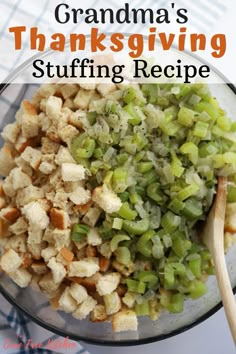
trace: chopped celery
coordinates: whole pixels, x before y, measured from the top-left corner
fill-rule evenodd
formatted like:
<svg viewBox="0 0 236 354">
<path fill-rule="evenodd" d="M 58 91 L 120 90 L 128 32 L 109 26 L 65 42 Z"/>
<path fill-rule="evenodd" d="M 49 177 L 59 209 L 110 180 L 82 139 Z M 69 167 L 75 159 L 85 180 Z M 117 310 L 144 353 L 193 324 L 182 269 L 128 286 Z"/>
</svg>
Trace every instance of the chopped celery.
<svg viewBox="0 0 236 354">
<path fill-rule="evenodd" d="M 173 268 L 174 272 L 175 275 L 184 276 L 186 273 L 186 267 L 184 266 L 185 265 L 179 262 L 173 262 L 169 264 L 171 265 L 170 266 Z"/>
<path fill-rule="evenodd" d="M 145 155 L 145 151 L 143 150 L 139 151 L 136 155 L 135 158 L 134 158 L 136 162 L 139 162 L 144 159 Z M 147 171 L 142 172 L 144 171 L 138 171 L 142 173 L 146 172 Z M 139 169 L 139 165 L 138 163 L 138 167 Z"/>
<path fill-rule="evenodd" d="M 189 287 L 190 295 L 192 299 L 196 299 L 202 296 L 206 293 L 207 289 L 207 288 L 206 284 L 199 280 L 193 280 L 190 285 Z"/>
<path fill-rule="evenodd" d="M 211 118 L 214 121 L 218 118 L 219 114 L 218 110 L 211 104 L 208 102 L 201 101 L 195 106 L 195 110 L 198 112 L 206 112 Z"/>
<path fill-rule="evenodd" d="M 141 110 L 138 106 L 135 106 L 131 103 L 130 103 L 124 107 L 124 110 L 129 114 L 130 118 L 128 119 L 129 123 L 135 126 L 136 125 L 140 124 L 142 119 L 140 114 Z"/>
<path fill-rule="evenodd" d="M 209 275 L 215 275 L 216 273 L 215 274 L 215 269 L 213 265 L 209 265 L 208 263 L 208 266 L 205 270 L 205 272 Z"/>
<path fill-rule="evenodd" d="M 138 164 L 138 169 L 137 167 L 138 172 L 143 173 L 147 172 L 151 170 L 153 166 L 152 162 L 140 162 L 142 163 Z"/>
<path fill-rule="evenodd" d="M 128 159 L 129 155 L 126 153 L 121 153 L 120 155 L 119 153 L 116 157 L 118 164 L 123 165 Z"/>
<path fill-rule="evenodd" d="M 236 153 L 234 152 L 225 152 L 223 155 L 225 164 L 236 164 Z"/>
<path fill-rule="evenodd" d="M 168 207 L 173 213 L 178 214 L 184 209 L 185 205 L 186 204 L 178 199 L 172 199 L 169 205 L 168 206 Z"/>
<path fill-rule="evenodd" d="M 157 173 L 153 169 L 143 174 L 143 178 L 142 182 L 138 185 L 142 187 L 147 187 L 149 185 L 153 183 L 157 180 Z"/>
<path fill-rule="evenodd" d="M 112 230 L 112 228 L 107 226 L 107 227 L 105 226 L 103 226 L 99 228 L 99 233 L 103 240 L 108 240 L 112 238 L 114 234 L 114 230 Z"/>
<path fill-rule="evenodd" d="M 163 258 L 165 253 L 164 250 L 164 246 L 162 242 L 160 240 L 159 242 L 155 242 L 152 247 L 152 254 L 155 259 L 159 259 L 159 260 Z"/>
<path fill-rule="evenodd" d="M 84 159 L 89 158 L 93 155 L 96 145 L 96 143 L 94 139 L 92 139 L 89 137 L 84 133 L 83 133 L 73 139 L 71 145 L 71 153 L 73 157 L 76 161 L 80 161 L 80 159 Z"/>
<path fill-rule="evenodd" d="M 144 282 L 138 281 L 131 279 L 127 278 L 129 279 L 126 279 L 126 283 L 128 287 L 128 290 L 133 292 L 137 292 L 138 293 L 143 294 L 145 293 L 146 285 Z"/>
<path fill-rule="evenodd" d="M 143 198 L 145 197 L 146 193 L 145 192 L 145 188 L 144 188 L 140 186 L 135 186 L 135 190 L 140 197 Z"/>
<path fill-rule="evenodd" d="M 125 103 L 130 104 L 132 102 L 133 102 L 137 95 L 137 90 L 133 87 L 131 87 L 127 89 L 124 93 L 124 94 L 123 98 Z"/>
<path fill-rule="evenodd" d="M 126 247 L 118 247 L 115 252 L 117 261 L 122 264 L 126 265 L 126 266 L 130 263 L 131 259 L 131 255 L 130 250 Z"/>
<path fill-rule="evenodd" d="M 235 203 L 236 201 L 236 186 L 228 186 L 227 191 L 227 202 L 231 203 Z"/>
<path fill-rule="evenodd" d="M 122 229 L 123 221 L 122 219 L 118 218 L 114 218 L 112 226 L 113 229 L 120 230 Z"/>
<path fill-rule="evenodd" d="M 135 210 L 131 209 L 128 202 L 124 202 L 121 207 L 118 213 L 120 214 L 118 215 L 127 220 L 134 220 L 137 216 L 137 212 Z"/>
<path fill-rule="evenodd" d="M 106 172 L 103 180 L 104 184 L 106 184 L 110 189 L 111 187 L 111 185 L 113 173 L 112 171 L 107 171 L 109 172 Z"/>
<path fill-rule="evenodd" d="M 213 167 L 216 169 L 221 168 L 223 167 L 225 163 L 224 156 L 223 154 L 217 154 L 213 156 Z"/>
<path fill-rule="evenodd" d="M 236 122 L 231 122 L 231 132 L 236 132 Z"/>
<path fill-rule="evenodd" d="M 180 258 L 185 256 L 187 252 L 191 247 L 191 241 L 190 241 L 186 239 L 176 238 L 175 240 L 174 238 L 172 245 L 172 249 L 179 258 L 180 256 Z"/>
<path fill-rule="evenodd" d="M 89 226 L 88 226 L 84 224 L 74 224 L 71 231 L 71 239 L 76 242 L 79 242 L 84 240 L 90 229 Z"/>
<path fill-rule="evenodd" d="M 165 109 L 164 111 L 165 115 L 168 114 L 171 118 L 172 119 L 176 119 L 178 114 L 179 109 L 175 105 L 171 105 L 171 106 Z"/>
<path fill-rule="evenodd" d="M 184 188 L 179 192 L 178 192 L 177 196 L 181 202 L 182 201 L 183 201 L 188 198 L 191 197 L 191 196 L 196 194 L 199 190 L 199 186 L 195 183 L 192 184 Z"/>
<path fill-rule="evenodd" d="M 92 162 L 90 168 L 90 172 L 95 175 L 96 173 L 97 175 L 98 170 L 102 169 L 103 170 L 110 170 L 111 166 L 110 164 L 106 163 L 105 163 L 102 161 L 97 160 Z"/>
<path fill-rule="evenodd" d="M 181 164 L 182 163 L 179 163 L 175 160 L 173 160 L 171 164 L 171 171 L 173 175 L 177 177 L 181 177 L 182 173 L 183 175 L 184 169 Z"/>
<path fill-rule="evenodd" d="M 118 248 L 118 244 L 123 241 L 126 240 L 130 240 L 130 237 L 128 235 L 122 234 L 118 234 L 114 236 L 111 241 L 110 244 L 111 251 L 113 252 Z"/>
<path fill-rule="evenodd" d="M 172 246 L 172 239 L 170 235 L 168 234 L 164 234 L 162 238 L 163 242 L 163 245 L 167 248 L 168 248 Z"/>
<path fill-rule="evenodd" d="M 180 99 L 184 97 L 185 97 L 190 94 L 192 88 L 191 85 L 180 84 L 180 85 L 176 87 L 179 88 L 178 93 L 176 95 L 178 99 Z"/>
<path fill-rule="evenodd" d="M 95 124 L 97 116 L 97 112 L 95 111 L 91 111 L 89 112 L 88 112 L 87 116 L 90 124 L 93 125 Z"/>
<path fill-rule="evenodd" d="M 184 215 L 187 219 L 191 220 L 195 220 L 199 218 L 202 214 L 203 212 L 202 205 L 200 201 L 194 198 L 190 198 L 185 201 L 185 205 L 182 211 L 181 210 L 181 215 Z"/>
<path fill-rule="evenodd" d="M 160 127 L 160 128 L 163 132 L 165 134 L 169 136 L 175 136 L 179 129 L 181 129 L 181 127 L 179 123 L 174 121 L 172 121 L 165 123 L 166 122 L 161 122 Z"/>
<path fill-rule="evenodd" d="M 146 102 L 146 100 L 141 90 L 133 86 L 129 86 L 124 92 L 123 98 L 124 102 L 128 104 L 133 102 L 138 105 L 143 106 Z"/>
<path fill-rule="evenodd" d="M 158 281 L 158 276 L 156 272 L 154 271 L 143 271 L 139 272 L 137 277 L 139 281 L 141 281 L 145 283 L 148 283 L 148 287 L 150 288 L 154 286 Z"/>
<path fill-rule="evenodd" d="M 197 84 L 190 85 L 192 86 L 192 90 L 203 99 L 202 100 L 201 102 L 209 102 L 211 98 L 211 94 L 208 86 L 204 84 L 197 83 Z"/>
<path fill-rule="evenodd" d="M 123 203 L 129 200 L 129 193 L 126 191 L 123 192 L 118 194 L 118 195 L 120 199 Z"/>
<path fill-rule="evenodd" d="M 104 153 L 103 149 L 99 147 L 100 148 L 95 148 L 94 153 L 93 154 L 96 159 L 101 159 L 103 157 Z"/>
<path fill-rule="evenodd" d="M 120 137 L 119 133 L 117 133 L 113 131 L 110 135 L 111 135 L 111 141 L 113 144 L 114 145 L 118 145 L 120 141 Z"/>
<path fill-rule="evenodd" d="M 169 265 L 167 265 L 169 264 L 165 265 L 164 272 L 164 278 L 165 284 L 168 289 L 173 287 L 173 286 L 175 283 L 174 269 Z"/>
<path fill-rule="evenodd" d="M 157 101 L 156 103 L 163 108 L 168 107 L 170 102 L 169 101 L 166 97 L 162 96 L 161 97 L 157 96 Z"/>
<path fill-rule="evenodd" d="M 163 199 L 161 193 L 158 193 L 160 185 L 157 183 L 151 183 L 153 184 L 149 184 L 149 186 L 147 188 L 147 193 L 148 197 L 152 199 L 158 203 L 158 204 L 162 202 Z"/>
<path fill-rule="evenodd" d="M 178 122 L 182 125 L 186 126 L 187 127 L 191 127 L 193 124 L 195 120 L 195 118 L 198 113 L 186 107 L 181 107 L 178 114 Z"/>
<path fill-rule="evenodd" d="M 196 258 L 198 259 L 193 259 L 189 261 L 188 266 L 191 271 L 192 272 L 194 276 L 199 278 L 201 275 L 201 258 Z"/>
<path fill-rule="evenodd" d="M 127 187 L 127 185 L 128 171 L 124 168 L 121 167 L 117 168 L 113 171 L 112 180 L 113 187 L 115 192 L 118 193 L 124 192 Z"/>
<path fill-rule="evenodd" d="M 205 138 L 206 137 L 209 126 L 209 124 L 201 121 L 197 121 L 194 128 L 193 132 L 194 136 L 201 138 Z"/>
<path fill-rule="evenodd" d="M 142 204 L 143 202 L 141 196 L 136 192 L 132 193 L 131 193 L 129 197 L 131 203 L 134 204 Z"/>
<path fill-rule="evenodd" d="M 172 152 L 172 156 L 171 169 L 172 174 L 177 177 L 181 177 L 182 173 L 183 175 L 184 169 L 182 166 L 182 164 L 180 160 L 181 159 L 178 159 L 175 153 L 176 152 Z"/>
<path fill-rule="evenodd" d="M 142 254 L 147 257 L 150 257 L 152 253 L 152 242 L 150 241 L 151 239 L 155 234 L 156 233 L 152 230 L 150 230 L 146 232 L 138 239 L 137 246 L 137 251 L 138 251 Z"/>
<path fill-rule="evenodd" d="M 198 147 L 192 142 L 186 142 L 188 143 L 184 143 L 180 148 L 180 152 L 189 156 L 189 160 L 194 164 L 196 164 L 198 160 Z"/>
<path fill-rule="evenodd" d="M 218 117 L 217 122 L 217 124 L 222 130 L 229 131 L 231 130 L 231 120 L 227 117 L 223 116 L 219 116 L 221 117 Z"/>
<path fill-rule="evenodd" d="M 133 136 L 133 142 L 136 146 L 137 147 L 137 151 L 139 151 L 143 149 L 148 143 L 148 141 L 144 134 L 139 133 L 135 133 Z"/>
<path fill-rule="evenodd" d="M 167 211 L 163 216 L 161 220 L 161 225 L 166 232 L 169 233 L 170 233 L 177 229 L 180 224 L 181 220 L 181 217 L 176 215 L 170 211 Z"/>
<path fill-rule="evenodd" d="M 200 148 L 199 149 L 199 156 L 202 158 L 207 157 L 207 156 L 216 154 L 218 152 L 218 148 L 217 148 L 216 144 L 209 142 L 210 143 L 206 143 L 202 144 Z"/>
<path fill-rule="evenodd" d="M 142 90 L 144 94 L 148 99 L 148 103 L 149 101 L 150 103 L 155 104 L 157 100 L 157 91 L 158 93 L 157 88 L 158 86 L 155 84 L 144 84 L 146 85 L 142 85 Z"/>
<path fill-rule="evenodd" d="M 115 114 L 117 111 L 117 103 L 115 101 L 109 100 L 108 100 L 105 107 L 105 111 L 106 115 L 113 114 Z"/>
<path fill-rule="evenodd" d="M 211 260 L 211 255 L 208 249 L 204 249 L 206 250 L 202 250 L 200 253 L 200 257 L 201 255 L 202 260 L 207 261 Z"/>
<path fill-rule="evenodd" d="M 110 133 L 101 131 L 99 134 L 99 143 L 101 143 L 109 145 L 113 143 L 113 141 L 112 137 Z"/>
<path fill-rule="evenodd" d="M 144 301 L 140 304 L 136 303 L 135 306 L 135 311 L 137 316 L 145 316 L 149 315 L 149 305 L 148 301 Z"/>
<path fill-rule="evenodd" d="M 170 312 L 174 313 L 178 313 L 182 312 L 183 308 L 184 300 L 184 296 L 182 294 L 178 293 L 172 295 L 169 303 L 167 307 Z"/>
<path fill-rule="evenodd" d="M 147 231 L 149 226 L 149 220 L 147 219 L 142 219 L 138 221 L 134 221 L 124 220 L 123 225 L 123 229 L 129 233 L 132 234 L 137 235 L 141 235 Z"/>
</svg>

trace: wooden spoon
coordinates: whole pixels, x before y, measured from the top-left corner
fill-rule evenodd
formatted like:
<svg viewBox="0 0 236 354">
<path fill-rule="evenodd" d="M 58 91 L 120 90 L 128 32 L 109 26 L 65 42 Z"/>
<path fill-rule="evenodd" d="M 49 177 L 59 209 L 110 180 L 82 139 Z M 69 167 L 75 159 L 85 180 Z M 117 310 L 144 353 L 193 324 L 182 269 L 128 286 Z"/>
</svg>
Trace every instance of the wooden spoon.
<svg viewBox="0 0 236 354">
<path fill-rule="evenodd" d="M 227 319 L 235 345 L 236 345 L 236 304 L 229 277 L 226 265 L 224 250 L 224 226 L 226 206 L 227 182 L 227 178 L 223 177 L 218 177 L 218 185 L 216 197 L 212 207 L 202 231 L 201 237 L 203 241 L 208 248 L 212 255 L 214 262 L 216 275 L 219 289 L 222 301 L 224 306 L 225 312 Z"/>
</svg>

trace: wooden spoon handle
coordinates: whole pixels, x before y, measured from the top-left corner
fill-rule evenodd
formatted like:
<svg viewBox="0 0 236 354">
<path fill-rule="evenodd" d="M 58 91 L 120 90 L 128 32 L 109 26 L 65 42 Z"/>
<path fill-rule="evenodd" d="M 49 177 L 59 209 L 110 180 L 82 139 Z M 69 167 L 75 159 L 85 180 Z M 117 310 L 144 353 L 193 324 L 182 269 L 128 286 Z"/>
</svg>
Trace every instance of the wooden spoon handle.
<svg viewBox="0 0 236 354">
<path fill-rule="evenodd" d="M 235 345 L 236 347 L 236 304 L 229 277 L 226 265 L 225 257 L 223 252 L 218 248 L 215 252 L 214 255 L 214 259 L 216 275 L 218 281 L 218 285 L 224 307 L 225 312 L 227 319 Z"/>
<path fill-rule="evenodd" d="M 235 344 L 236 346 L 236 303 L 232 289 L 227 269 L 225 256 L 224 251 L 224 223 L 226 207 L 227 183 L 227 179 L 224 177 L 219 177 L 218 182 L 218 186 L 216 198 L 216 202 L 213 209 L 214 217 L 214 224 L 213 231 L 214 235 L 211 246 L 214 261 L 217 280 L 219 289 L 224 307 L 225 312 L 231 332 Z"/>
</svg>

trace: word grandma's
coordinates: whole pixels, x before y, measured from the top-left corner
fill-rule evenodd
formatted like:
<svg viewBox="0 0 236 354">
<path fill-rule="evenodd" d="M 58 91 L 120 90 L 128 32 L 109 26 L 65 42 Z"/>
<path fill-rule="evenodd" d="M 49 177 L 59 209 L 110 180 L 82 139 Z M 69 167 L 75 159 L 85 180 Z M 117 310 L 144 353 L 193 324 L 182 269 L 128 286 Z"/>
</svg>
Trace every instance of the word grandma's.
<svg viewBox="0 0 236 354">
<path fill-rule="evenodd" d="M 42 78 L 46 76 L 49 78 L 54 78 L 59 79 L 63 78 L 86 79 L 100 79 L 109 78 L 114 84 L 122 83 L 125 78 L 124 69 L 125 71 L 125 65 L 97 65 L 93 59 L 83 58 L 84 59 L 74 58 L 69 65 L 55 65 L 49 62 L 51 61 L 45 62 L 41 59 L 37 59 L 32 63 L 35 70 L 32 75 L 36 78 Z M 192 78 L 193 79 L 197 77 L 206 78 L 210 76 L 210 68 L 206 65 L 202 65 L 198 68 L 193 65 L 183 65 L 179 58 L 176 65 L 168 65 L 164 66 L 156 65 L 150 65 L 146 60 L 136 59 L 133 62 L 132 70 L 129 70 L 129 80 L 132 71 L 132 79 L 144 80 L 150 77 L 154 79 L 160 78 L 171 79 L 171 78 L 178 79 L 184 79 L 184 83 L 190 83 Z"/>
<path fill-rule="evenodd" d="M 70 22 L 75 24 L 79 23 L 83 21 L 88 24 L 94 23 L 98 24 L 99 23 L 117 23 L 121 24 L 126 23 L 151 23 L 149 24 L 158 23 L 158 24 L 165 23 L 171 23 L 170 15 L 176 14 L 177 17 L 176 20 L 177 23 L 186 23 L 188 20 L 187 14 L 188 10 L 184 8 L 175 8 L 175 3 L 171 2 L 167 8 L 160 8 L 156 9 L 150 8 L 131 8 L 130 3 L 125 3 L 122 7 L 117 9 L 107 8 L 99 8 L 101 9 L 89 8 L 85 9 L 81 8 L 71 8 L 68 4 L 62 3 L 57 5 L 55 9 L 55 18 L 58 23 L 63 24 Z"/>
<path fill-rule="evenodd" d="M 138 58 L 147 52 L 167 51 L 175 47 L 179 52 L 188 49 L 192 52 L 204 51 L 210 49 L 212 58 L 219 58 L 223 57 L 226 51 L 226 36 L 223 34 L 213 34 L 211 37 L 201 33 L 188 33 L 187 27 L 180 27 L 178 32 L 174 33 L 158 32 L 156 27 L 150 27 L 148 36 L 138 33 L 130 34 L 126 36 L 122 33 L 118 32 L 117 33 L 107 34 L 100 32 L 98 28 L 91 28 L 88 35 L 80 33 L 70 33 L 67 43 L 67 37 L 62 33 L 53 33 L 50 38 L 39 32 L 39 28 L 35 27 L 27 29 L 26 26 L 9 27 L 9 31 L 14 37 L 15 50 L 22 50 L 24 41 L 29 37 L 29 48 L 32 50 L 43 51 L 48 47 L 54 51 L 63 52 L 67 50 L 71 52 L 75 52 L 87 50 L 92 53 L 99 52 L 103 52 L 109 50 L 114 53 L 124 51 L 128 51 L 128 55 L 132 58 Z"/>
</svg>

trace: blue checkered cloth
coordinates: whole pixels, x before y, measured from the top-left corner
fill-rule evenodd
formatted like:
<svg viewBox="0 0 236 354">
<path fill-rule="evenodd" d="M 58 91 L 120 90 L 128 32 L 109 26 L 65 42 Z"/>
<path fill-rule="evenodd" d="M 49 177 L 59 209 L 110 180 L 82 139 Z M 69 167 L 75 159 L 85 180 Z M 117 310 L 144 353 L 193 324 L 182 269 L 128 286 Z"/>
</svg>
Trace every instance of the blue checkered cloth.
<svg viewBox="0 0 236 354">
<path fill-rule="evenodd" d="M 59 2 L 56 0 L 42 0 L 38 1 L 22 0 L 0 0 L 0 12 L 1 16 L 0 37 L 0 78 L 5 77 L 19 66 L 24 60 L 28 59 L 30 54 L 27 50 L 27 46 L 29 42 L 29 33 L 26 33 L 23 40 L 23 50 L 18 52 L 14 52 L 12 43 L 13 39 L 12 35 L 8 31 L 9 26 L 27 25 L 28 28 L 38 26 L 42 33 L 48 34 L 57 32 L 70 33 L 74 32 L 89 33 L 90 26 L 83 23 L 75 24 L 69 23 L 65 26 L 59 25 L 52 17 L 53 10 Z M 49 339 L 54 340 L 60 338 L 52 333 L 38 326 L 11 305 L 0 295 L 0 353 L 17 354 L 52 354 L 51 350 L 46 349 L 46 344 Z M 192 27 L 207 33 L 220 17 L 226 8 L 228 2 L 206 0 L 200 0 L 191 3 L 186 0 L 178 0 L 178 8 L 187 6 L 191 14 L 190 19 Z M 22 92 L 12 91 L 11 102 L 5 97 L 0 97 L 1 115 L 1 125 L 3 126 L 8 123 L 8 117 L 11 117 L 15 107 L 10 103 L 13 102 L 19 106 L 19 103 L 22 99 Z M 122 5 L 119 0 L 110 0 L 108 4 L 106 0 L 88 0 L 84 2 L 76 0 L 64 0 L 64 2 L 75 8 L 81 7 L 86 8 L 105 8 L 108 6 L 116 9 Z M 138 24 L 136 25 L 130 24 L 126 26 L 123 25 L 113 24 L 111 29 L 110 24 L 98 25 L 101 31 L 139 32 L 144 33 L 148 31 L 149 25 Z M 159 0 L 157 5 L 155 0 L 145 0 L 145 8 L 153 8 L 170 7 L 170 1 L 166 0 Z M 81 354 L 86 352 L 79 343 L 75 343 L 74 349 L 67 349 L 57 350 L 61 353 L 74 354 Z M 43 343 L 43 349 L 26 349 L 26 341 L 31 338 L 34 343 L 38 342 Z M 132 8 L 141 8 L 144 4 L 143 0 L 132 0 Z M 15 348 L 4 348 L 8 343 L 15 344 Z M 16 349 L 17 344 L 22 348 Z"/>
</svg>

